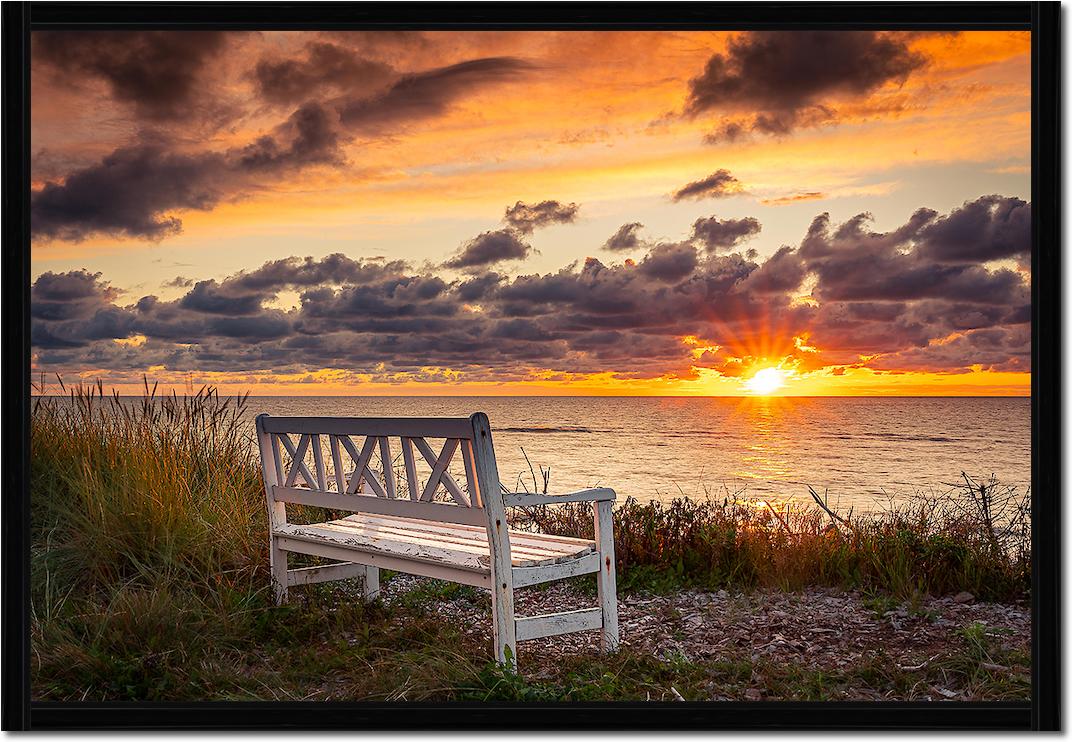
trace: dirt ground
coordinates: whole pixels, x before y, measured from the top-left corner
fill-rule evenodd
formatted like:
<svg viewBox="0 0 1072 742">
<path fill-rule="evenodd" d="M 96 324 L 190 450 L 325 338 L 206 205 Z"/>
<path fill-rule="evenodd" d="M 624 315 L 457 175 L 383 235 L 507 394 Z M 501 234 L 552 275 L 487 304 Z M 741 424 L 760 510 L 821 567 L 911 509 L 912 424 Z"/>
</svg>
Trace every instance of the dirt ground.
<svg viewBox="0 0 1072 742">
<path fill-rule="evenodd" d="M 618 599 L 622 645 L 667 661 L 746 660 L 759 667 L 788 666 L 838 675 L 880 659 L 897 671 L 920 676 L 907 695 L 915 699 L 960 700 L 977 697 L 977 692 L 939 670 L 943 662 L 953 661 L 965 652 L 964 629 L 975 623 L 989 645 L 1000 649 L 1000 656 L 1028 657 L 1031 633 L 1029 605 L 982 604 L 966 593 L 949 597 L 921 599 L 898 605 L 888 598 L 870 598 L 857 592 L 819 588 L 796 592 L 758 591 L 747 593 L 684 591 L 668 595 L 627 595 Z M 519 646 L 519 662 L 527 679 L 553 678 L 562 657 L 599 652 L 598 630 L 528 641 Z M 454 597 L 437 597 L 422 604 L 427 609 L 464 628 L 475 639 L 490 642 L 489 599 L 485 591 L 473 590 Z M 520 589 L 515 593 L 517 615 L 532 615 L 595 606 L 595 598 L 564 582 L 539 589 Z M 428 583 L 422 579 L 398 574 L 384 588 L 383 599 L 390 603 Z M 1026 666 L 985 661 L 977 659 L 987 673 L 1022 684 L 1031 673 Z M 842 691 L 843 697 L 867 700 L 891 700 L 905 696 L 858 684 Z M 766 695 L 761 678 L 753 678 L 755 686 L 745 690 L 745 698 L 758 700 Z"/>
</svg>

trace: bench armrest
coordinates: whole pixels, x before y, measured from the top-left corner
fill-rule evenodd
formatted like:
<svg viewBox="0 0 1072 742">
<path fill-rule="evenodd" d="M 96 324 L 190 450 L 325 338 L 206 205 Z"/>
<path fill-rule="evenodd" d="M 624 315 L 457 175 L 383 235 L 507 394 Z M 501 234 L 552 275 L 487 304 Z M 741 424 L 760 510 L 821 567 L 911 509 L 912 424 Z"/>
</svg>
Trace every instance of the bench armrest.
<svg viewBox="0 0 1072 742">
<path fill-rule="evenodd" d="M 507 493 L 503 495 L 504 506 L 527 506 L 576 502 L 592 502 L 609 501 L 613 502 L 616 498 L 616 494 L 613 489 L 602 487 L 597 488 L 590 488 L 559 495 L 549 495 L 530 493 Z"/>
</svg>

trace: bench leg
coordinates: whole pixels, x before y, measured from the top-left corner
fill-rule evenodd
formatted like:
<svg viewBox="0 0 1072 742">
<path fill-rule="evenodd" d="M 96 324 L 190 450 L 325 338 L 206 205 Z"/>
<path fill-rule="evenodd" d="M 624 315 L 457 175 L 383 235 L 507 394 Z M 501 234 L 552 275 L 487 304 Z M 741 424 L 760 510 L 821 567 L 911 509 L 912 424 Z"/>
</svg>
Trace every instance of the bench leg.
<svg viewBox="0 0 1072 742">
<path fill-rule="evenodd" d="M 493 621 L 493 639 L 495 647 L 495 656 L 498 663 L 516 671 L 517 663 L 516 627 L 513 602 L 512 587 L 504 586 L 497 585 L 491 590 Z"/>
<path fill-rule="evenodd" d="M 601 648 L 607 652 L 615 652 L 619 645 L 619 636 L 616 585 L 616 571 L 613 546 L 612 503 L 608 501 L 600 501 L 595 504 L 595 533 L 601 560 L 601 568 L 597 578 L 598 599 L 602 613 L 603 625 L 601 632 Z"/>
<path fill-rule="evenodd" d="M 379 567 L 366 566 L 364 571 L 363 586 L 363 597 L 366 602 L 371 602 L 378 598 L 380 590 L 379 581 Z"/>
<path fill-rule="evenodd" d="M 288 595 L 288 552 L 277 547 L 274 537 L 271 541 L 270 556 L 270 565 L 276 605 L 281 605 L 286 602 Z"/>
</svg>

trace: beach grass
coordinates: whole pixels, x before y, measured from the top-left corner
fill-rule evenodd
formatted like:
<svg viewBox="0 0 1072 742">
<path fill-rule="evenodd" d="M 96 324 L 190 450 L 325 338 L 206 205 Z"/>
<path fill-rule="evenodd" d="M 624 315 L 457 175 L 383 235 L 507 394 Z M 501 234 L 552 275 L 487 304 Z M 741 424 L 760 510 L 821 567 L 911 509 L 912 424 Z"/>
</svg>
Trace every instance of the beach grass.
<svg viewBox="0 0 1072 742">
<path fill-rule="evenodd" d="M 144 399 L 121 401 L 99 386 L 65 389 L 68 399 L 36 398 L 31 425 L 32 684 L 35 698 L 54 700 L 119 700 L 356 698 L 397 700 L 553 698 L 569 700 L 662 697 L 671 683 L 682 693 L 698 692 L 688 678 L 711 672 L 732 687 L 746 660 L 726 659 L 726 667 L 676 666 L 628 651 L 587 664 L 563 664 L 556 679 L 530 682 L 494 667 L 490 649 L 424 609 L 431 595 L 391 604 L 360 605 L 341 583 L 298 590 L 291 605 L 273 606 L 269 586 L 266 511 L 257 458 L 244 421 L 245 398 L 224 398 L 209 388 L 187 396 L 159 395 L 148 384 Z M 706 499 L 644 504 L 629 499 L 615 511 L 615 536 L 621 591 L 665 591 L 687 586 L 739 588 L 828 585 L 899 596 L 966 591 L 991 600 L 1023 599 L 1029 586 L 1030 551 L 1003 522 L 980 520 L 963 507 L 915 505 L 877 516 L 846 516 L 820 508 L 787 512 L 743 499 Z M 519 512 L 519 526 L 589 536 L 591 513 L 575 506 Z M 787 698 L 814 681 L 805 668 L 763 668 L 764 677 L 781 678 Z M 979 648 L 968 638 L 947 658 L 977 672 Z M 844 677 L 823 679 L 817 687 L 857 682 L 866 668 L 847 668 Z M 1007 697 L 1008 688 L 987 685 L 984 671 L 978 697 Z M 988 493 L 996 503 L 997 483 Z"/>
</svg>

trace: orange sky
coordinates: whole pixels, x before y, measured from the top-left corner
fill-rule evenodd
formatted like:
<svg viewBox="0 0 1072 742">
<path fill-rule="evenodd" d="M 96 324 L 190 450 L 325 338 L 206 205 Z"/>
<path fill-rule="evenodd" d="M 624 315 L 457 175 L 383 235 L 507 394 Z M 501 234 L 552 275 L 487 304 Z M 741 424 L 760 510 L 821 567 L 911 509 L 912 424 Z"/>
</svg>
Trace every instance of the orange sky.
<svg viewBox="0 0 1072 742">
<path fill-rule="evenodd" d="M 1025 214 L 1029 214 L 1030 37 L 1024 32 L 845 34 L 838 36 L 696 32 L 533 32 L 145 34 L 73 32 L 34 35 L 32 77 L 34 368 L 133 390 L 144 374 L 180 389 L 207 383 L 258 394 L 750 394 L 747 379 L 765 367 L 783 371 L 777 394 L 1027 395 L 1029 388 Z M 633 223 L 624 242 L 613 248 L 610 237 Z"/>
</svg>

